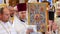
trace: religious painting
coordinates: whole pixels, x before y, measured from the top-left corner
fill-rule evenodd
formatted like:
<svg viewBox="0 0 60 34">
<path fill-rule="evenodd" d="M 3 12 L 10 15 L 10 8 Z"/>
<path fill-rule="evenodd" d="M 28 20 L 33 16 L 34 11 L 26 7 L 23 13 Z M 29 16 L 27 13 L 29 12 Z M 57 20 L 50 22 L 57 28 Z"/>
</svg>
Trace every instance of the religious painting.
<svg viewBox="0 0 60 34">
<path fill-rule="evenodd" d="M 31 25 L 37 25 L 37 31 L 46 31 L 46 27 L 48 19 L 48 12 L 46 11 L 47 5 L 46 3 L 28 3 L 28 24 Z"/>
</svg>

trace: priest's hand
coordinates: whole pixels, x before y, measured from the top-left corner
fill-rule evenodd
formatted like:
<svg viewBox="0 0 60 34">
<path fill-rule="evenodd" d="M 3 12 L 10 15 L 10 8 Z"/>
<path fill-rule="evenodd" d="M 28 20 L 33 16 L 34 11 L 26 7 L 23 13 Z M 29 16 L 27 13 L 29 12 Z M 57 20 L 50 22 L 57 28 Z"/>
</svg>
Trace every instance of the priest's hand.
<svg viewBox="0 0 60 34">
<path fill-rule="evenodd" d="M 29 33 L 33 32 L 33 29 L 27 29 L 26 34 L 31 34 Z"/>
</svg>

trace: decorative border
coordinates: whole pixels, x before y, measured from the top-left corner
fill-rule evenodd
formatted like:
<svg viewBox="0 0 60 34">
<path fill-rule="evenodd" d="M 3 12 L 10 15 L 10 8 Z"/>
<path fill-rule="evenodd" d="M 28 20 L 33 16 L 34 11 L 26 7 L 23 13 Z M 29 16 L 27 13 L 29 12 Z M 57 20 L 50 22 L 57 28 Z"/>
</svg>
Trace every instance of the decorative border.
<svg viewBox="0 0 60 34">
<path fill-rule="evenodd" d="M 45 3 L 28 3 L 28 21 L 28 25 L 37 25 L 35 24 L 30 24 L 30 14 L 31 10 L 30 12 L 30 6 L 29 5 L 32 5 L 30 4 L 34 5 L 35 4 L 44 6 L 44 4 L 46 5 L 44 8 L 46 7 L 47 9 L 48 5 L 49 4 Z M 45 17 L 46 15 L 45 20 L 45 24 L 46 28 L 45 26 L 45 31 L 41 31 L 44 29 L 41 30 L 41 29 L 37 32 L 43 32 L 47 31 L 48 26 L 47 28 L 48 20 L 48 11 L 47 10 L 43 12 L 45 12 Z M 40 6 L 39 5 L 39 7 L 40 7 Z M 32 8 L 33 8 L 33 7 L 32 6 Z M 39 11 L 39 10 L 38 9 L 38 11 Z"/>
</svg>

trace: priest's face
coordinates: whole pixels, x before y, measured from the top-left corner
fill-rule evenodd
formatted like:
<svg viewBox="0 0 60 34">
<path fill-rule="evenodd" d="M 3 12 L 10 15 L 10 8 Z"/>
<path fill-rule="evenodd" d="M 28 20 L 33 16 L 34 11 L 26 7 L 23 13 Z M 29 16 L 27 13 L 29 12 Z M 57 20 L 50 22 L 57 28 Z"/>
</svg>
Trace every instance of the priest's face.
<svg viewBox="0 0 60 34">
<path fill-rule="evenodd" d="M 15 11 L 13 7 L 11 7 L 10 10 L 10 16 L 14 16 L 14 13 Z"/>
<path fill-rule="evenodd" d="M 8 21 L 10 16 L 10 12 L 9 12 L 8 8 L 4 8 L 3 10 L 2 19 L 5 23 L 6 22 Z"/>
<path fill-rule="evenodd" d="M 26 11 L 20 11 L 19 14 L 19 18 L 21 19 L 25 19 L 26 17 Z"/>
</svg>

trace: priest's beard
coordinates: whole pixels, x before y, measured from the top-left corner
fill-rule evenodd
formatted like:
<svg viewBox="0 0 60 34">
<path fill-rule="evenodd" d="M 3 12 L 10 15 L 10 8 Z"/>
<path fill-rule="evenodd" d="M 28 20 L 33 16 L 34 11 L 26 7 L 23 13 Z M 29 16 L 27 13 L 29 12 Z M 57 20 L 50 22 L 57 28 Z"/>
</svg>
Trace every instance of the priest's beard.
<svg viewBox="0 0 60 34">
<path fill-rule="evenodd" d="M 19 20 L 23 20 L 26 21 L 27 20 L 26 16 L 25 18 L 21 18 L 17 13 L 16 17 L 17 16 Z"/>
<path fill-rule="evenodd" d="M 13 15 L 15 14 L 10 14 L 11 17 L 15 16 Z"/>
<path fill-rule="evenodd" d="M 19 19 L 24 21 L 28 20 L 25 18 L 21 18 L 21 17 Z"/>
<path fill-rule="evenodd" d="M 21 20 L 26 20 L 26 18 L 22 18 L 20 17 Z"/>
</svg>

